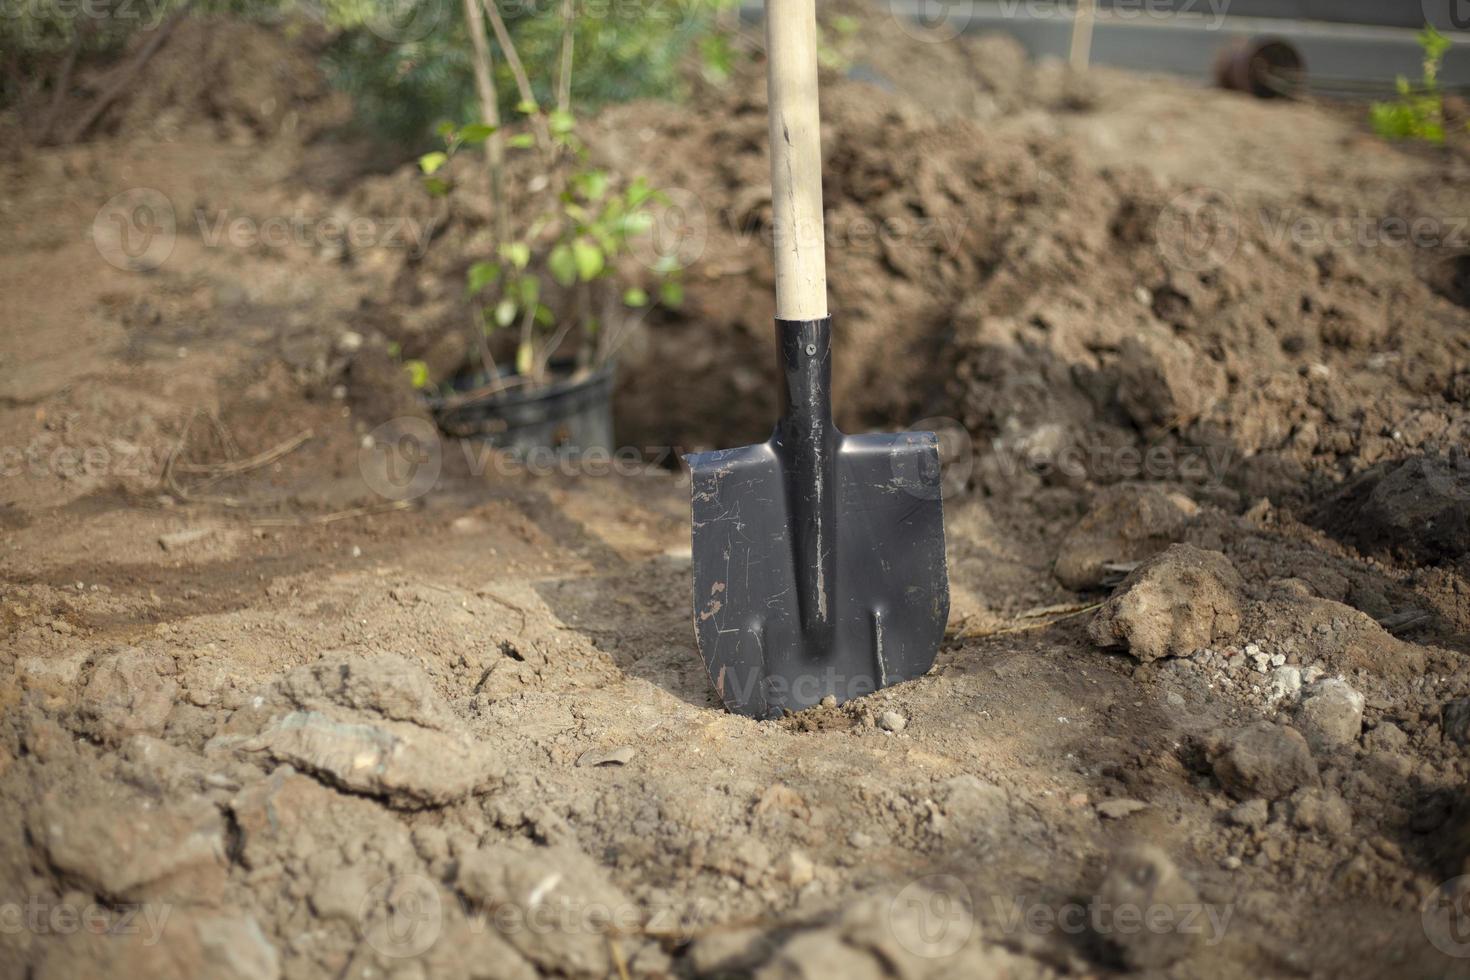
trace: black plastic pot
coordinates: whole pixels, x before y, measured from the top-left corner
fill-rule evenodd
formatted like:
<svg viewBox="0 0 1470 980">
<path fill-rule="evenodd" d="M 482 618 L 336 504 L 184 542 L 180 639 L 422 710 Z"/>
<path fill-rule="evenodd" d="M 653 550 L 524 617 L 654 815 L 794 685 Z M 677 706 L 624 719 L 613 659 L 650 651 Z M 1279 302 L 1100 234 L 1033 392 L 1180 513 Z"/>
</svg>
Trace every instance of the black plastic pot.
<svg viewBox="0 0 1470 980">
<path fill-rule="evenodd" d="M 492 395 L 467 399 L 463 393 L 428 401 L 440 429 L 452 436 L 485 440 L 493 446 L 519 454 L 549 448 L 561 455 L 575 456 L 595 448 L 611 453 L 614 449 L 611 404 L 614 376 L 614 367 L 609 363 L 577 381 L 565 380 L 530 389 L 510 388 Z M 466 391 L 486 386 L 487 378 L 481 376 L 456 385 Z"/>
</svg>

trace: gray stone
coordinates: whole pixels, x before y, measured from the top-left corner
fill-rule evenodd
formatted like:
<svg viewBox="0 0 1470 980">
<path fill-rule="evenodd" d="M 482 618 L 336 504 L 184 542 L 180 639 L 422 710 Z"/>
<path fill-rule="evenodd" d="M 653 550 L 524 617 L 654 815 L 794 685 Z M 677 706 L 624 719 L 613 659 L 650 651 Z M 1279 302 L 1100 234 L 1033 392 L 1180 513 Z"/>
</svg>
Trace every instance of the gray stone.
<svg viewBox="0 0 1470 980">
<path fill-rule="evenodd" d="M 1329 678 L 1318 681 L 1305 690 L 1294 714 L 1294 724 L 1303 734 L 1313 749 L 1319 752 L 1332 752 L 1355 742 L 1361 732 L 1364 706 L 1364 697 L 1340 678 Z"/>
<path fill-rule="evenodd" d="M 1206 750 L 1216 776 L 1225 790 L 1240 800 L 1250 800 L 1258 797 L 1271 801 L 1284 798 L 1302 786 L 1317 786 L 1321 780 L 1308 744 L 1300 733 L 1290 727 L 1259 721 L 1235 730 L 1212 734 L 1207 741 Z"/>
<path fill-rule="evenodd" d="M 169 658 L 130 648 L 103 656 L 95 666 L 81 697 L 80 712 L 84 725 L 90 733 L 110 741 L 119 740 L 133 734 L 158 734 L 162 732 L 177 695 L 178 686 L 172 677 L 175 665 Z"/>
</svg>

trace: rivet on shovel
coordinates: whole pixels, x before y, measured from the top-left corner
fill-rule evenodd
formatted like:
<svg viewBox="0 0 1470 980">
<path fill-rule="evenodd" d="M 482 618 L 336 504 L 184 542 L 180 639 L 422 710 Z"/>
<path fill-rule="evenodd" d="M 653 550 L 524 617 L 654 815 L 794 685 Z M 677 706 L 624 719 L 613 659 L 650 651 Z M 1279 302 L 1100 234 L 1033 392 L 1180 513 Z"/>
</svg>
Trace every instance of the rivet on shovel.
<svg viewBox="0 0 1470 980">
<path fill-rule="evenodd" d="M 782 379 L 782 414 L 770 439 L 758 445 L 691 455 L 694 616 L 698 645 L 715 689 L 728 710 L 761 719 L 812 706 L 830 694 L 840 702 L 925 673 L 932 665 L 946 623 L 949 605 L 937 439 L 930 431 L 848 436 L 835 429 L 831 409 L 831 323 L 827 308 L 822 206 L 814 0 L 767 0 L 766 17 L 776 272 L 776 332 Z"/>
</svg>

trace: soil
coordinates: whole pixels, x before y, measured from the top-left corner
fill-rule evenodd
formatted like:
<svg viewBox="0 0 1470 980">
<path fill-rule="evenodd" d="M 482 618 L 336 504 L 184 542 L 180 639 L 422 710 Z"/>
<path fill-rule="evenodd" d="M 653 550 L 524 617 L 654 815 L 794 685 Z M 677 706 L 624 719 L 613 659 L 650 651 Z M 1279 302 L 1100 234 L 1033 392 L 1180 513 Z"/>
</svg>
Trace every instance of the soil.
<svg viewBox="0 0 1470 980">
<path fill-rule="evenodd" d="M 1465 455 L 1470 396 L 1466 166 L 1458 150 L 1389 146 L 1346 107 L 1259 101 L 1158 78 L 1030 64 L 1004 39 L 927 43 L 881 19 L 862 23 L 822 82 L 839 420 L 852 431 L 928 422 L 945 441 L 952 623 L 931 673 L 874 695 L 761 724 L 725 713 L 712 695 L 690 628 L 688 486 L 669 452 L 763 439 L 773 418 L 765 121 L 758 65 L 687 105 L 627 104 L 588 122 L 594 157 L 674 190 L 687 302 L 653 312 L 620 361 L 619 442 L 649 450 L 642 465 L 603 475 L 529 471 L 474 444 L 435 437 L 389 346 L 447 376 L 465 361 L 463 273 L 489 229 L 472 157 L 457 157 L 450 203 L 428 197 L 412 167 L 363 177 L 331 134 L 346 110 L 319 80 L 309 46 L 286 31 L 221 20 L 186 23 L 88 143 L 17 151 L 1 165 L 0 464 L 0 974 L 19 977 L 657 976 L 1470 975 L 1459 919 L 1470 850 L 1470 513 Z"/>
</svg>

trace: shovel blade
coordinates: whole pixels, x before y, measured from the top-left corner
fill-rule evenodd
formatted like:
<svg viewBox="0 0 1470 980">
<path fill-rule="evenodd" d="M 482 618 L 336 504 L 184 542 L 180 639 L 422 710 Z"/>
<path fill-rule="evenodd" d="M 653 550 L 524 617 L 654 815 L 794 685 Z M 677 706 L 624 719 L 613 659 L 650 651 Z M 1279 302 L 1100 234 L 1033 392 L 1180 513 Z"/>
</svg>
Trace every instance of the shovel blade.
<svg viewBox="0 0 1470 980">
<path fill-rule="evenodd" d="M 694 615 L 699 648 L 714 688 L 729 711 L 763 719 L 810 707 L 831 695 L 841 702 L 926 673 L 931 668 L 947 621 L 949 602 L 937 442 L 932 432 L 839 436 L 834 457 L 836 551 L 832 630 L 816 637 L 802 629 L 797 600 L 799 577 L 794 557 L 789 465 L 777 442 L 691 455 Z"/>
</svg>

